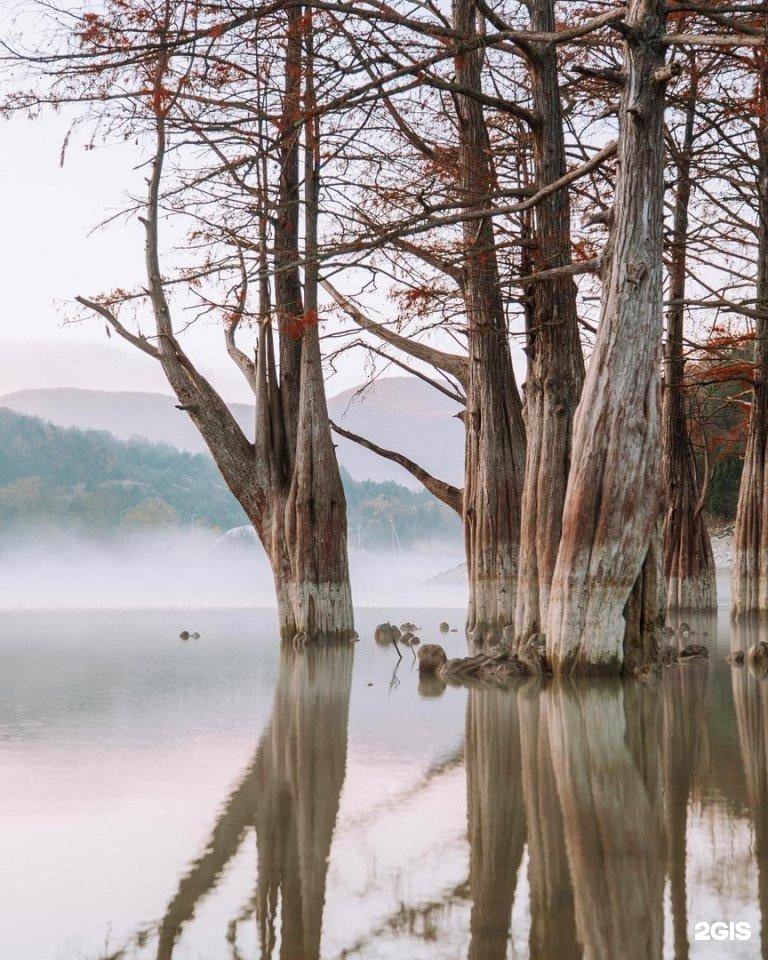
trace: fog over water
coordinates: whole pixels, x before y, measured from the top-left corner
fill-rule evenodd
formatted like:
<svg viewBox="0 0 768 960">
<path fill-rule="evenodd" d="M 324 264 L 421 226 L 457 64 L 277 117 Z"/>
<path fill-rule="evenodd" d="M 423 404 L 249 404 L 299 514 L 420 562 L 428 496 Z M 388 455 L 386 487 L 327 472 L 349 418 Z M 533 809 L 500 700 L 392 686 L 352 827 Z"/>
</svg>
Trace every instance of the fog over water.
<svg viewBox="0 0 768 960">
<path fill-rule="evenodd" d="M 216 534 L 204 530 L 170 531 L 163 534 L 132 535 L 119 540 L 103 542 L 37 530 L 17 533 L 0 545 L 0 610 L 125 609 L 275 607 L 274 586 L 265 554 L 257 543 L 217 542 Z M 371 607 L 390 603 L 423 606 L 464 605 L 467 589 L 461 576 L 444 578 L 448 582 L 430 583 L 431 578 L 464 562 L 460 546 L 444 545 L 399 551 L 350 551 L 350 565 L 355 605 Z"/>
</svg>

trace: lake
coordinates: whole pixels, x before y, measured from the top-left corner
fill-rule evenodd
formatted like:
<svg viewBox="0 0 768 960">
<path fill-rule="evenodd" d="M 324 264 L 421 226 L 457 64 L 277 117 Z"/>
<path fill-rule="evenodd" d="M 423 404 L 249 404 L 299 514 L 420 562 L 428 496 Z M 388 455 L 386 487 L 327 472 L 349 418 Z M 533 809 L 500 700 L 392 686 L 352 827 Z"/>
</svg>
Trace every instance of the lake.
<svg viewBox="0 0 768 960">
<path fill-rule="evenodd" d="M 422 642 L 440 639 L 454 656 L 464 653 L 463 633 L 437 634 L 440 618 L 461 627 L 461 609 L 360 609 L 360 643 L 340 647 L 280 651 L 271 610 L 23 611 L 2 614 L 0 853 L 4 867 L 0 953 L 1 960 L 215 960 L 344 958 L 430 960 L 517 958 L 755 958 L 768 955 L 768 683 L 723 661 L 731 646 L 752 643 L 757 627 L 731 632 L 724 610 L 710 640 L 711 662 L 669 667 L 655 684 L 585 683 L 561 687 L 530 680 L 509 690 L 419 682 L 412 653 L 375 645 L 372 630 L 381 619 L 411 620 L 422 627 Z M 749 923 L 749 940 L 729 939 L 695 939 L 697 923 Z M 200 639 L 179 640 L 181 629 L 200 632 Z"/>
</svg>

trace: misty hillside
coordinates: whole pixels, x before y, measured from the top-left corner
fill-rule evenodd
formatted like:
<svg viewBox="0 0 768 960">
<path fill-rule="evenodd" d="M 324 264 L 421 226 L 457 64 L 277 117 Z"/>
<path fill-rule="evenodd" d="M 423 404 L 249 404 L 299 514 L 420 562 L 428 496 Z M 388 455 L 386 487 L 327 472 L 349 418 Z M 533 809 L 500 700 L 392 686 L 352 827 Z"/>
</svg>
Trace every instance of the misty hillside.
<svg viewBox="0 0 768 960">
<path fill-rule="evenodd" d="M 0 530 L 32 526 L 104 535 L 121 531 L 197 525 L 223 530 L 246 523 L 245 515 L 222 481 L 210 455 L 192 453 L 140 439 L 120 441 L 109 433 L 66 428 L 0 408 Z M 416 493 L 394 483 L 357 482 L 344 475 L 350 527 L 354 541 L 370 547 L 391 543 L 393 521 L 402 544 L 418 541 L 456 539 L 461 534 L 456 516 L 424 492 Z"/>
<path fill-rule="evenodd" d="M 458 484 L 462 483 L 463 445 L 463 427 L 455 416 L 460 406 L 415 377 L 391 377 L 377 380 L 358 397 L 355 390 L 344 391 L 328 401 L 332 420 L 385 446 L 397 449 L 443 479 Z M 207 450 L 196 429 L 185 414 L 175 408 L 175 398 L 159 393 L 97 391 L 66 388 L 19 390 L 0 397 L 0 406 L 28 415 L 48 420 L 58 426 L 107 431 L 123 441 L 139 437 L 152 441 L 169 444 L 184 452 L 199 453 Z M 340 462 L 355 479 L 392 480 L 415 489 L 420 485 L 401 468 L 342 438 L 337 438 Z M 253 409 L 245 404 L 231 404 L 231 410 L 249 437 L 252 433 Z"/>
</svg>

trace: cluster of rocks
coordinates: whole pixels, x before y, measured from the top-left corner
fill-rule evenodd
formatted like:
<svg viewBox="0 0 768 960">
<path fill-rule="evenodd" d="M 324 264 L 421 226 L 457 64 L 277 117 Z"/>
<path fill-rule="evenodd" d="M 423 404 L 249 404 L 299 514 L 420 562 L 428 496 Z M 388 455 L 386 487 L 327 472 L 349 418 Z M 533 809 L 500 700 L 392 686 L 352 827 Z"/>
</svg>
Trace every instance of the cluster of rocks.
<svg viewBox="0 0 768 960">
<path fill-rule="evenodd" d="M 509 642 L 499 642 L 472 656 L 449 659 L 441 645 L 435 644 L 425 644 L 419 651 L 419 671 L 421 676 L 433 675 L 447 683 L 462 683 L 473 680 L 503 684 L 515 678 L 546 674 L 549 670 L 544 651 L 544 636 L 536 633 L 516 651 Z"/>
<path fill-rule="evenodd" d="M 416 646 L 420 644 L 420 640 L 416 635 L 416 631 L 421 629 L 414 624 L 409 622 L 402 623 L 399 627 L 389 622 L 384 622 L 377 626 L 374 633 L 374 639 L 376 643 L 382 646 L 387 646 L 401 643 L 408 646 Z"/>
<path fill-rule="evenodd" d="M 669 665 L 677 663 L 689 663 L 709 659 L 709 649 L 702 641 L 708 639 L 708 634 L 703 632 L 699 633 L 692 631 L 690 626 L 686 622 L 682 622 L 676 631 L 668 627 L 662 628 L 659 647 L 658 660 L 661 665 Z"/>
</svg>

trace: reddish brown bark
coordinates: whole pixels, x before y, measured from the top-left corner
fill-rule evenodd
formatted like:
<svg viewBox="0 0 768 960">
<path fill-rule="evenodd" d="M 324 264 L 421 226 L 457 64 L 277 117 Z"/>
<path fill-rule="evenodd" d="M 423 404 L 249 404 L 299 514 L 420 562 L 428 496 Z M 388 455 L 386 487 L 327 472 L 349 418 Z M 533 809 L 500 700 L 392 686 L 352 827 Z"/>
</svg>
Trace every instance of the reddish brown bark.
<svg viewBox="0 0 768 960">
<path fill-rule="evenodd" d="M 519 642 L 542 629 L 547 617 L 551 584 L 561 535 L 562 515 L 570 463 L 573 421 L 584 378 L 584 365 L 578 330 L 575 282 L 568 276 L 536 281 L 531 289 L 532 315 L 527 337 L 529 368 L 524 388 L 527 447 L 521 518 L 521 537 L 515 630 Z M 567 174 L 556 47 L 549 45 L 533 45 L 530 59 L 531 92 L 535 121 L 532 127 L 536 189 L 540 190 Z M 560 190 L 544 198 L 535 208 L 535 268 L 542 271 L 571 264 L 571 228 L 568 190 Z M 549 33 L 555 31 L 554 0 L 534 0 L 530 5 L 531 31 Z"/>
<path fill-rule="evenodd" d="M 520 531 L 521 502 L 525 464 L 525 433 L 519 396 L 515 383 L 501 292 L 492 217 L 487 215 L 465 219 L 463 226 L 465 257 L 464 285 L 467 316 L 469 368 L 467 380 L 465 479 L 463 511 L 470 594 L 467 628 L 476 641 L 514 622 Z M 459 135 L 460 195 L 467 212 L 486 210 L 493 179 L 489 137 L 482 106 L 477 97 L 457 93 L 456 102 Z M 456 81 L 462 88 L 481 94 L 482 51 L 475 50 L 455 58 Z M 458 35 L 470 41 L 477 35 L 477 11 L 471 0 L 453 0 L 453 26 Z"/>
<path fill-rule="evenodd" d="M 548 652 L 557 673 L 615 673 L 622 669 L 625 629 L 624 608 L 645 561 L 660 504 L 659 397 L 659 364 L 662 329 L 662 279 L 664 52 L 661 40 L 665 21 L 662 0 L 632 0 L 627 9 L 625 55 L 626 80 L 621 99 L 616 191 L 598 334 L 574 423 L 573 455 L 565 502 L 562 533 L 553 581 L 548 622 Z"/>
<path fill-rule="evenodd" d="M 300 123 L 302 89 L 308 116 L 314 112 L 312 21 L 302 16 L 299 6 L 288 9 L 283 108 L 279 145 L 280 167 L 273 262 L 279 341 L 279 371 L 273 343 L 265 211 L 266 184 L 262 184 L 259 245 L 262 269 L 259 344 L 255 363 L 236 347 L 237 314 L 225 332 L 227 349 L 245 375 L 255 394 L 256 420 L 254 443 L 248 441 L 224 402 L 187 357 L 175 335 L 160 268 L 158 233 L 158 207 L 167 136 L 163 107 L 156 108 L 156 151 L 148 193 L 146 225 L 146 266 L 157 333 L 157 347 L 127 331 L 112 312 L 95 302 L 82 301 L 105 317 L 120 335 L 159 361 L 171 388 L 203 437 L 226 482 L 253 525 L 269 557 L 275 581 L 281 638 L 350 638 L 354 632 L 347 555 L 345 499 L 327 417 L 317 319 L 317 191 L 318 151 L 316 122 Z M 304 180 L 305 264 L 303 286 L 299 271 L 299 150 L 302 129 L 305 148 Z M 163 103 L 164 54 L 157 65 L 156 103 Z"/>
<path fill-rule="evenodd" d="M 759 78 L 761 107 L 758 115 L 760 119 L 756 137 L 758 221 L 757 281 L 755 331 L 755 368 L 751 410 L 734 534 L 734 554 L 731 589 L 731 608 L 734 615 L 768 610 L 768 439 L 768 122 L 765 109 L 768 102 L 768 72 L 764 71 Z"/>
<path fill-rule="evenodd" d="M 691 190 L 691 166 L 697 98 L 697 75 L 694 67 L 686 102 L 686 120 L 682 143 L 678 151 L 677 176 L 672 243 L 669 255 L 669 296 L 671 303 L 667 316 L 667 336 L 664 355 L 664 380 L 662 398 L 662 466 L 667 507 L 663 535 L 663 567 L 666 584 L 667 606 L 671 609 L 699 610 L 714 609 L 717 605 L 715 567 L 711 544 L 704 518 L 702 494 L 690 433 L 685 386 L 684 325 L 684 303 L 686 284 L 688 213 Z"/>
</svg>

